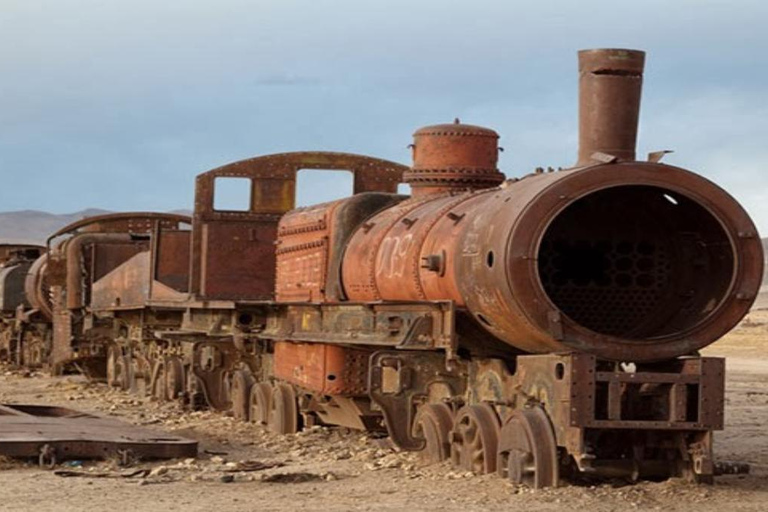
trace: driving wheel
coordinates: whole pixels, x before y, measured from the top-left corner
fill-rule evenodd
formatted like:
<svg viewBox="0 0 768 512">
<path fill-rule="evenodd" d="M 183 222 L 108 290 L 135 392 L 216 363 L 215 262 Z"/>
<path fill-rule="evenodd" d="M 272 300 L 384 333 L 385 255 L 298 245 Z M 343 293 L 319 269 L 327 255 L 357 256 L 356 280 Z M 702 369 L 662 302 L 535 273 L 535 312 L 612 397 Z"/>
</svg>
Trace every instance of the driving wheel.
<svg viewBox="0 0 768 512">
<path fill-rule="evenodd" d="M 298 408 L 296 396 L 292 387 L 286 384 L 279 383 L 275 385 L 272 395 L 268 420 L 268 425 L 270 430 L 275 433 L 282 434 L 292 434 L 298 432 L 299 428 Z"/>
<path fill-rule="evenodd" d="M 249 420 L 254 423 L 261 425 L 267 425 L 271 408 L 271 402 L 273 390 L 272 386 L 268 383 L 264 382 L 253 384 L 250 391 L 249 408 Z"/>
<path fill-rule="evenodd" d="M 166 398 L 171 401 L 180 398 L 184 391 L 185 383 L 184 368 L 181 359 L 177 357 L 169 357 L 165 363 L 165 379 L 166 383 L 165 388 Z"/>
<path fill-rule="evenodd" d="M 412 437 L 425 439 L 425 448 L 419 453 L 423 462 L 427 464 L 435 464 L 450 458 L 450 434 L 453 423 L 453 415 L 450 407 L 443 403 L 431 403 L 420 406 L 417 412 L 412 429 Z"/>
<path fill-rule="evenodd" d="M 516 484 L 524 484 L 535 489 L 558 486 L 559 473 L 556 441 L 551 423 L 545 411 L 540 406 L 515 410 L 506 420 L 500 432 L 498 448 L 498 473 Z"/>
<path fill-rule="evenodd" d="M 471 471 L 477 474 L 484 474 L 496 472 L 496 463 L 499 427 L 499 421 L 494 409 L 489 404 L 466 405 L 459 410 L 454 421 L 451 436 L 451 458 L 453 465 L 467 471 Z"/>
<path fill-rule="evenodd" d="M 240 369 L 234 372 L 232 379 L 231 396 L 232 410 L 235 418 L 245 422 L 249 421 L 250 407 L 250 397 L 251 387 L 253 386 L 254 380 L 249 371 Z"/>
</svg>

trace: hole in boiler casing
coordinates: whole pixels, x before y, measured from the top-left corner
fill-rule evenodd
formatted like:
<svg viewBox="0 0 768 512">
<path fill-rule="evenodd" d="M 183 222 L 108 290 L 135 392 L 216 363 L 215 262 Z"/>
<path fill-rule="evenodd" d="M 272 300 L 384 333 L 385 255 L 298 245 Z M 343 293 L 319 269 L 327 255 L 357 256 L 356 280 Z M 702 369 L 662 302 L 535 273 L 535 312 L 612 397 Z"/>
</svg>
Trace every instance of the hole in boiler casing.
<svg viewBox="0 0 768 512">
<path fill-rule="evenodd" d="M 555 376 L 557 380 L 561 380 L 564 378 L 565 372 L 565 367 L 563 363 L 557 363 L 555 366 Z"/>
<path fill-rule="evenodd" d="M 493 251 L 488 251 L 486 258 L 486 263 L 489 268 L 493 268 L 495 259 L 495 256 Z"/>
<path fill-rule="evenodd" d="M 489 327 L 493 327 L 492 323 L 481 314 L 479 312 L 476 317 L 484 324 Z"/>
</svg>

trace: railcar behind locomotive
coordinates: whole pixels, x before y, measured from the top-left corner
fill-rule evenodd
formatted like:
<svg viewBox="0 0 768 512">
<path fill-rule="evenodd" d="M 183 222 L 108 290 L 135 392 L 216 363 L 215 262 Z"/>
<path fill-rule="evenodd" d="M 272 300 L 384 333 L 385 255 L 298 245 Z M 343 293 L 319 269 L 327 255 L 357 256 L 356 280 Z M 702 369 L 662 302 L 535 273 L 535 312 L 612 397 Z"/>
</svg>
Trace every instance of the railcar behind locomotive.
<svg viewBox="0 0 768 512">
<path fill-rule="evenodd" d="M 556 485 L 563 474 L 645 477 L 683 476 L 705 482 L 713 477 L 712 433 L 724 426 L 724 361 L 697 353 L 731 329 L 745 316 L 758 292 L 764 263 L 759 235 L 744 209 L 717 185 L 685 169 L 661 163 L 664 152 L 651 153 L 645 162 L 635 158 L 644 52 L 608 49 L 580 51 L 579 157 L 575 167 L 508 179 L 497 169 L 498 133 L 458 122 L 421 128 L 414 135 L 412 167 L 359 155 L 319 152 L 287 153 L 238 162 L 198 175 L 191 232 L 159 224 L 106 271 L 86 276 L 73 265 L 52 308 L 54 327 L 65 302 L 77 301 L 78 330 L 70 339 L 89 339 L 89 353 L 104 355 L 108 384 L 163 399 L 181 399 L 191 406 L 208 405 L 286 435 L 316 422 L 386 432 L 398 448 L 421 451 L 427 461 L 446 460 L 475 473 L 492 473 L 536 487 Z M 299 169 L 344 169 L 354 173 L 354 196 L 305 208 L 294 208 L 296 176 Z M 217 209 L 214 200 L 218 182 L 234 178 L 246 181 L 251 201 L 240 211 Z M 412 197 L 396 194 L 400 182 L 411 184 Z"/>
<path fill-rule="evenodd" d="M 105 370 L 107 341 L 111 335 L 111 323 L 106 326 L 92 315 L 90 308 L 93 285 L 134 254 L 141 253 L 148 254 L 151 231 L 161 228 L 175 232 L 191 222 L 187 216 L 173 214 L 136 212 L 101 215 L 87 218 L 72 223 L 52 234 L 47 241 L 47 247 L 29 246 L 14 246 L 9 261 L 4 262 L 0 280 L 0 288 L 7 297 L 1 308 L 4 314 L 2 359 L 31 368 L 47 367 L 55 374 L 75 369 L 94 377 L 103 377 Z"/>
<path fill-rule="evenodd" d="M 12 361 L 16 364 L 22 364 L 25 360 L 20 350 L 21 343 L 17 335 L 18 331 L 16 327 L 20 321 L 19 314 L 30 307 L 24 289 L 26 276 L 33 262 L 43 254 L 44 247 L 33 244 L 18 244 L 8 243 L 0 245 L 0 360 Z"/>
</svg>

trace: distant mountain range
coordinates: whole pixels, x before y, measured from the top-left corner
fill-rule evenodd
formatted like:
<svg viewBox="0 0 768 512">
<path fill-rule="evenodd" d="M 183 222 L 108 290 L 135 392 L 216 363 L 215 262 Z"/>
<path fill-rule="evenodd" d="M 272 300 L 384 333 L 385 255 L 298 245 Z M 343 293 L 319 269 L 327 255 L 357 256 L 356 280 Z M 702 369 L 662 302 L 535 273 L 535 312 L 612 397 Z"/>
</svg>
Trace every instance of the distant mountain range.
<svg viewBox="0 0 768 512">
<path fill-rule="evenodd" d="M 110 211 L 98 209 L 87 209 L 67 214 L 55 214 L 34 210 L 26 210 L 7 212 L 0 212 L 0 242 L 27 243 L 35 243 L 44 244 L 47 237 L 59 229 L 73 222 L 89 217 L 111 213 Z M 186 210 L 178 210 L 171 213 L 191 214 Z"/>
<path fill-rule="evenodd" d="M 59 229 L 71 223 L 84 218 L 109 213 L 105 210 L 95 209 L 88 209 L 68 214 L 55 214 L 34 210 L 26 210 L 7 212 L 0 212 L 0 240 L 5 241 L 35 243 L 44 243 L 47 237 Z"/>
</svg>

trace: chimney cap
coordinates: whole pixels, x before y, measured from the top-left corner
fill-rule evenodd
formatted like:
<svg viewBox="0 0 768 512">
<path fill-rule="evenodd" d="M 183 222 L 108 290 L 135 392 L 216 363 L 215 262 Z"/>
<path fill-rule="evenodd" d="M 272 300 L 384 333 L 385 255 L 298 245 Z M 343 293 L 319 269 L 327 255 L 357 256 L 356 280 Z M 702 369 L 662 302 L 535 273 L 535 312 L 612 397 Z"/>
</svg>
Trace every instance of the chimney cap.
<svg viewBox="0 0 768 512">
<path fill-rule="evenodd" d="M 642 75 L 645 59 L 645 52 L 640 50 L 611 48 L 606 48 L 602 49 L 589 49 L 578 51 L 579 61 L 579 70 L 582 74 L 586 72 L 612 74 L 611 72 L 618 74 L 625 73 Z"/>
<path fill-rule="evenodd" d="M 427 126 L 420 128 L 414 132 L 413 137 L 424 136 L 465 136 L 488 137 L 499 138 L 498 133 L 491 129 L 479 126 L 459 123 L 458 117 L 453 123 L 440 124 Z"/>
</svg>

